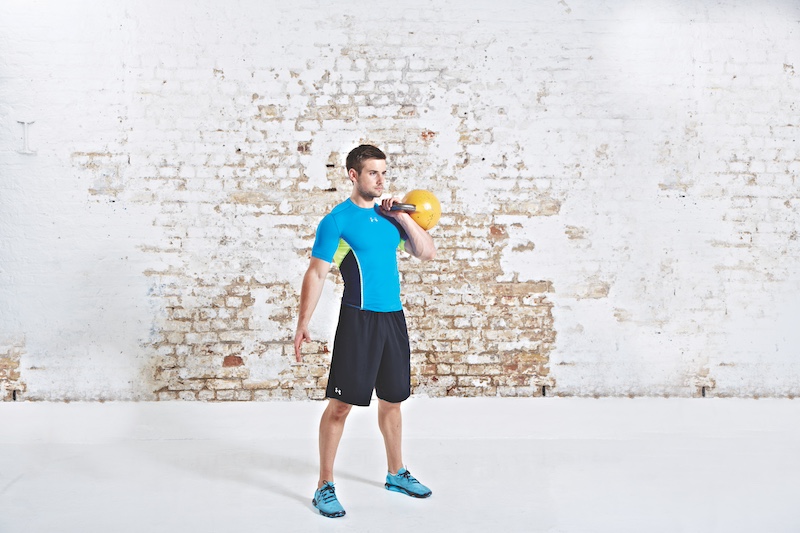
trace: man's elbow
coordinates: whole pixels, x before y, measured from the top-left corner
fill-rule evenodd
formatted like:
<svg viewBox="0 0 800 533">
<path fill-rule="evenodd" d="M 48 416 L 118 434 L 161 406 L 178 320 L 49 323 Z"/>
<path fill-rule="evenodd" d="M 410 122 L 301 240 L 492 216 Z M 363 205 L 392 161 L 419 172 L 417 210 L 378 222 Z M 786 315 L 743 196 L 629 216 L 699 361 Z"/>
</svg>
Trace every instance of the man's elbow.
<svg viewBox="0 0 800 533">
<path fill-rule="evenodd" d="M 436 249 L 434 248 L 429 248 L 431 249 L 426 249 L 422 251 L 418 257 L 420 260 L 427 261 L 435 259 L 436 255 Z"/>
</svg>

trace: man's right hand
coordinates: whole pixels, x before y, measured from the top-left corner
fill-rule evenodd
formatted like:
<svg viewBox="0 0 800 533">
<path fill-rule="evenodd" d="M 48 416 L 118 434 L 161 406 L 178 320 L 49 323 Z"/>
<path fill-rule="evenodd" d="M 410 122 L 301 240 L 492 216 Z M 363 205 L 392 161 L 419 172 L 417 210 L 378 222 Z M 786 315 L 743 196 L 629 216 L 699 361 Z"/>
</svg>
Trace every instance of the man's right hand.
<svg viewBox="0 0 800 533">
<path fill-rule="evenodd" d="M 294 342 L 295 356 L 298 363 L 302 362 L 301 346 L 303 342 L 307 342 L 311 341 L 311 339 L 307 328 L 298 328 L 295 337 Z"/>
</svg>

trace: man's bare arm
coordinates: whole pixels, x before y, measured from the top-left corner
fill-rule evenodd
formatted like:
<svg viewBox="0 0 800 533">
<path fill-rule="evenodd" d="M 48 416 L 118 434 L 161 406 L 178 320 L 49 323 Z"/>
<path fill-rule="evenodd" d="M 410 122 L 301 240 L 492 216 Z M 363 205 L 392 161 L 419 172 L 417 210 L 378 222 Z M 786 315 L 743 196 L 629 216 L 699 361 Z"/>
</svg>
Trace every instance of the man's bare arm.
<svg viewBox="0 0 800 533">
<path fill-rule="evenodd" d="M 304 276 L 301 292 L 300 301 L 300 307 L 294 345 L 296 361 L 302 362 L 301 344 L 311 340 L 308 330 L 308 325 L 320 298 L 326 276 L 330 269 L 330 263 L 312 256 L 309 267 Z"/>
<path fill-rule="evenodd" d="M 435 258 L 436 254 L 436 247 L 430 234 L 419 226 L 411 217 L 408 213 L 401 211 L 391 211 L 391 206 L 395 203 L 401 202 L 396 198 L 389 198 L 383 200 L 381 204 L 382 211 L 384 214 L 393 218 L 402 226 L 408 237 L 404 249 L 413 256 L 423 260 L 431 260 Z"/>
</svg>

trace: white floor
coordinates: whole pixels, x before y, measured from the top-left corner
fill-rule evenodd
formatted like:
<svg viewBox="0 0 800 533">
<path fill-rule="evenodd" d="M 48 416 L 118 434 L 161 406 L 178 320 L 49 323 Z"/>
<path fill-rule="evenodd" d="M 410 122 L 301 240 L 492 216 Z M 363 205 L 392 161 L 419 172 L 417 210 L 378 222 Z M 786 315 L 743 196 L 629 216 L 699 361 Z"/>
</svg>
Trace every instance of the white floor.
<svg viewBox="0 0 800 533">
<path fill-rule="evenodd" d="M 352 411 L 337 461 L 337 492 L 348 516 L 340 519 L 322 518 L 310 504 L 317 477 L 316 429 L 323 402 L 227 403 L 0 403 L 0 533 L 59 533 L 328 531 L 433 532 L 465 531 L 516 532 L 800 532 L 800 400 L 664 399 L 411 399 L 405 406 L 405 458 L 411 472 L 435 491 L 432 497 L 422 501 L 383 489 L 385 463 L 374 406 Z"/>
</svg>

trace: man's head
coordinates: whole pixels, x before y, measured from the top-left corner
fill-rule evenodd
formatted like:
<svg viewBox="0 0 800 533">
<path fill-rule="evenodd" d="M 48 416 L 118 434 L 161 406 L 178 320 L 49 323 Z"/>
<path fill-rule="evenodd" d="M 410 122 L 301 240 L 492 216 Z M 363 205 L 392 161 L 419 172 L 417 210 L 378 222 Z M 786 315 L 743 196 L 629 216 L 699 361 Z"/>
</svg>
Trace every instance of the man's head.
<svg viewBox="0 0 800 533">
<path fill-rule="evenodd" d="M 353 200 L 360 199 L 359 201 L 370 202 L 383 194 L 384 181 L 386 176 L 386 155 L 379 149 L 370 145 L 362 145 L 349 152 L 346 162 L 349 177 L 354 186 L 354 193 Z"/>
<path fill-rule="evenodd" d="M 371 145 L 360 145 L 351 151 L 346 158 L 346 166 L 348 173 L 351 169 L 355 170 L 356 174 L 360 173 L 363 167 L 364 161 L 371 159 L 386 160 L 386 154 L 376 147 Z"/>
</svg>

